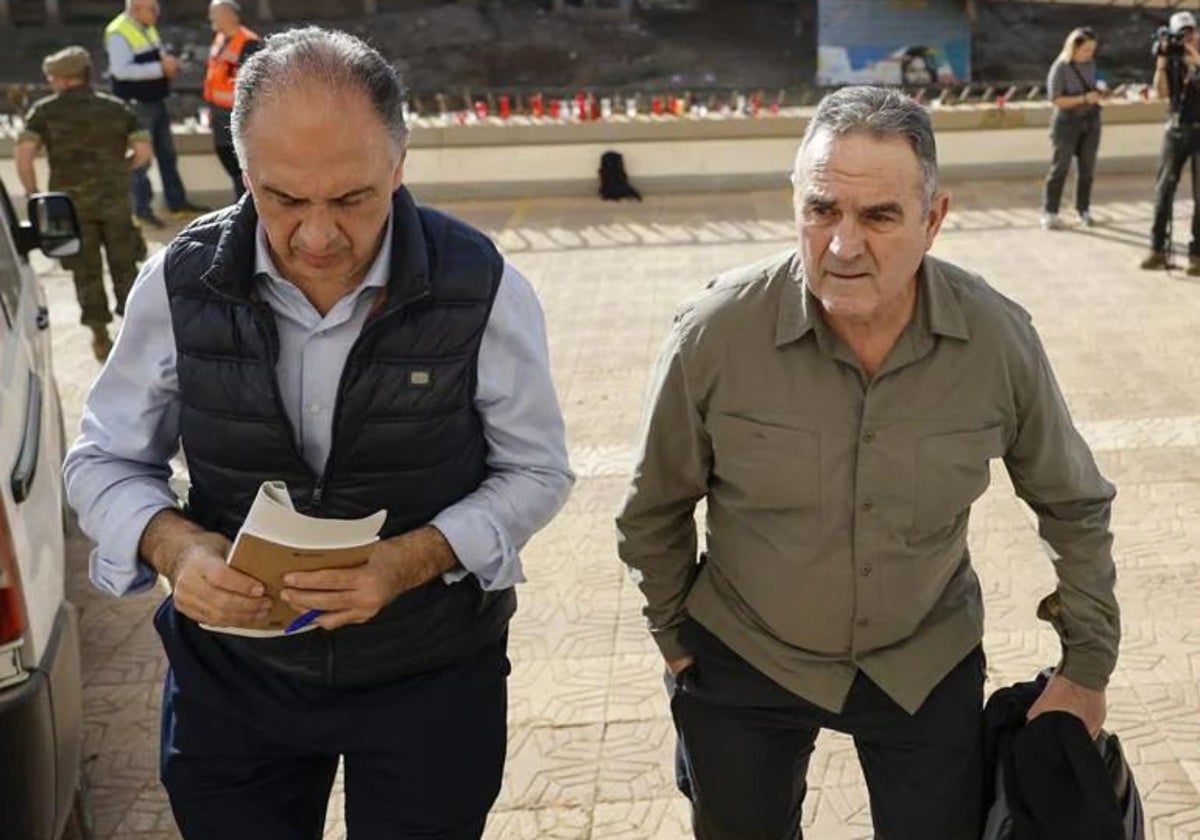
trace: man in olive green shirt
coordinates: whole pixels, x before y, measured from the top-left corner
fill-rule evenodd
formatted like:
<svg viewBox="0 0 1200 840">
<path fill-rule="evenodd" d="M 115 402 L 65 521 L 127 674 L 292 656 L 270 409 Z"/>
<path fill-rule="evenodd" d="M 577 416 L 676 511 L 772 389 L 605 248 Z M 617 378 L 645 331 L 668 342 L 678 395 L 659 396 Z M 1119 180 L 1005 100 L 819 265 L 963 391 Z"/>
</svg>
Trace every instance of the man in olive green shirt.
<svg viewBox="0 0 1200 840">
<path fill-rule="evenodd" d="M 846 88 L 825 98 L 802 141 L 793 178 L 799 249 L 723 275 L 678 314 L 658 364 L 632 487 L 618 520 L 621 553 L 646 597 L 650 629 L 673 674 L 671 706 L 680 740 L 680 787 L 692 798 L 695 835 L 704 840 L 797 837 L 808 759 L 818 730 L 827 727 L 853 734 L 868 787 L 877 836 L 895 840 L 978 838 L 981 805 L 982 597 L 966 546 L 970 506 L 989 485 L 989 458 L 1003 458 L 1019 496 L 1038 514 L 1041 536 L 1056 550 L 1059 587 L 1041 608 L 1062 637 L 1063 659 L 1030 716 L 1057 709 L 1077 715 L 1094 735 L 1104 721 L 1106 684 L 1116 662 L 1119 633 L 1109 521 L 1114 494 L 1074 426 L 1028 313 L 974 275 L 927 255 L 948 209 L 948 196 L 938 191 L 935 143 L 927 113 L 900 94 L 876 88 Z M 706 552 L 699 557 L 693 513 L 699 500 L 707 500 Z"/>
</svg>

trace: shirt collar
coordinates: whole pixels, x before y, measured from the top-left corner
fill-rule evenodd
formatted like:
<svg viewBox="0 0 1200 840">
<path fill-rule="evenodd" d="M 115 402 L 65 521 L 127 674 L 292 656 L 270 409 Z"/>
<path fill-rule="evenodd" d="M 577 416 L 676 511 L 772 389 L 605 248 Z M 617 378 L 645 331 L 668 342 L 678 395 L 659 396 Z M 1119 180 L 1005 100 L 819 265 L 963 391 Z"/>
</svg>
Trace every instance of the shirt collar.
<svg viewBox="0 0 1200 840">
<path fill-rule="evenodd" d="M 927 319 L 928 331 L 933 334 L 965 341 L 970 340 L 970 332 L 960 300 L 952 288 L 941 261 L 927 256 L 922 263 L 919 277 L 920 287 L 919 299 L 924 301 L 921 307 Z"/>
<path fill-rule="evenodd" d="M 775 340 L 777 347 L 800 339 L 813 329 L 813 317 L 812 306 L 816 303 L 807 293 L 802 266 L 798 252 L 794 252 L 779 270 L 781 290 Z"/>
<path fill-rule="evenodd" d="M 970 334 L 960 302 L 952 290 L 938 260 L 927 256 L 923 260 L 918 273 L 918 301 L 914 321 L 920 332 L 969 341 Z M 815 323 L 820 319 L 819 302 L 808 290 L 798 253 L 794 252 L 792 256 L 779 270 L 783 274 L 775 341 L 777 347 L 793 342 L 824 325 Z"/>
<path fill-rule="evenodd" d="M 382 242 L 379 251 L 363 279 L 355 290 L 355 294 L 367 288 L 384 288 L 387 284 L 391 259 L 393 232 L 393 214 L 389 214 Z M 259 219 L 256 226 L 255 243 L 255 261 L 254 266 L 255 276 L 277 284 L 295 285 L 281 274 L 272 259 L 264 225 Z"/>
</svg>

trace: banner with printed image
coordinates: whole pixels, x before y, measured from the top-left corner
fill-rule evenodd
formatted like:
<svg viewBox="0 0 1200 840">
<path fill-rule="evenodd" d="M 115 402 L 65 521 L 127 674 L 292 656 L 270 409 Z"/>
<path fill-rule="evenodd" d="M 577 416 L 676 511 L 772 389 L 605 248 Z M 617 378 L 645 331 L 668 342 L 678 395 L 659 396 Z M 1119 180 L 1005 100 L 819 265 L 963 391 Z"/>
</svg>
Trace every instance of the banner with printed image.
<svg viewBox="0 0 1200 840">
<path fill-rule="evenodd" d="M 818 0 L 818 59 L 817 80 L 819 84 L 877 84 L 919 86 L 963 82 L 969 79 L 970 67 L 971 28 L 964 0 Z"/>
</svg>

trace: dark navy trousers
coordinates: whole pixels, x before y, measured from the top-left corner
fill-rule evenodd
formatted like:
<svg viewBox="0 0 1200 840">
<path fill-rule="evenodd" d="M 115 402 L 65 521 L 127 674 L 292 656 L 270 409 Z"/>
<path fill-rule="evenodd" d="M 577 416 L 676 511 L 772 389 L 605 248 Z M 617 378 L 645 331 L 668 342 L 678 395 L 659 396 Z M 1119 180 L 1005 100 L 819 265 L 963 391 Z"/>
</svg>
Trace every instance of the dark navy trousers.
<svg viewBox="0 0 1200 840">
<path fill-rule="evenodd" d="M 429 670 L 390 678 L 381 684 L 331 685 L 268 668 L 250 667 L 232 648 L 176 611 L 168 597 L 154 618 L 171 663 L 162 699 L 161 778 L 183 837 L 193 840 L 320 840 L 339 756 L 344 758 L 345 815 L 348 840 L 478 840 L 500 787 L 506 748 L 506 637 L 453 662 Z"/>
</svg>

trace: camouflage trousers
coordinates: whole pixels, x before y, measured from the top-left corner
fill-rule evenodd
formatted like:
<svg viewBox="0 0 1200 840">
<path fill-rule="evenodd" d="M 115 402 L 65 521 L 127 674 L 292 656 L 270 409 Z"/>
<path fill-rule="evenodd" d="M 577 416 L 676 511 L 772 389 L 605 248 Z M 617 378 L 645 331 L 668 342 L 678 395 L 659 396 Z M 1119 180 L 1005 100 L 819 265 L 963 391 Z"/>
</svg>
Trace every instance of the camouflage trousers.
<svg viewBox="0 0 1200 840">
<path fill-rule="evenodd" d="M 76 208 L 81 230 L 81 249 L 78 255 L 61 260 L 64 268 L 72 271 L 78 301 L 81 311 L 81 323 L 90 326 L 104 325 L 113 321 L 104 284 L 101 252 L 103 248 L 112 282 L 116 314 L 123 315 L 126 299 L 137 273 L 138 263 L 146 257 L 146 245 L 141 232 L 133 223 L 125 202 L 113 202 L 119 206 L 108 209 L 90 208 L 78 201 Z"/>
</svg>

